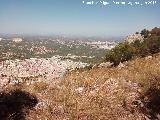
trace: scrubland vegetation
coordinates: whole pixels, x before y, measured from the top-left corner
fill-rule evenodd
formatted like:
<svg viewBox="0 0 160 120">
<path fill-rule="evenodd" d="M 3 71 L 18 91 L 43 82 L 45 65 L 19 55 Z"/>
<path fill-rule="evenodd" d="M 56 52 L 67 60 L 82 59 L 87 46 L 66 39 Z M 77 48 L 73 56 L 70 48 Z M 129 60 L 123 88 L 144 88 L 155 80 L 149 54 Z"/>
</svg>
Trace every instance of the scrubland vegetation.
<svg viewBox="0 0 160 120">
<path fill-rule="evenodd" d="M 126 43 L 128 42 L 121 43 L 107 53 L 106 58 L 107 61 L 113 62 L 115 66 L 109 68 L 105 67 L 101 68 L 97 67 L 91 68 L 85 70 L 69 72 L 65 74 L 63 78 L 56 79 L 49 83 L 41 82 L 34 83 L 29 85 L 26 83 L 14 85 L 8 85 L 3 88 L 0 97 L 0 118 L 3 118 L 5 120 L 18 120 L 22 119 L 31 120 L 149 120 L 149 119 L 153 120 L 160 119 L 160 50 L 160 28 L 155 28 L 150 31 L 144 30 L 140 33 L 144 36 L 144 42 Z M 120 64 L 120 62 L 124 62 Z"/>
<path fill-rule="evenodd" d="M 107 52 L 106 56 L 106 60 L 114 63 L 114 65 L 118 65 L 121 62 L 127 61 L 136 57 L 143 57 L 154 54 L 160 52 L 160 28 L 155 28 L 150 31 L 146 30 L 147 29 L 142 30 L 140 34 L 144 37 L 144 40 L 142 42 L 138 40 L 133 41 L 135 42 L 129 43 L 127 42 L 129 41 L 124 41 L 124 42 L 119 44 L 113 49 Z"/>
</svg>

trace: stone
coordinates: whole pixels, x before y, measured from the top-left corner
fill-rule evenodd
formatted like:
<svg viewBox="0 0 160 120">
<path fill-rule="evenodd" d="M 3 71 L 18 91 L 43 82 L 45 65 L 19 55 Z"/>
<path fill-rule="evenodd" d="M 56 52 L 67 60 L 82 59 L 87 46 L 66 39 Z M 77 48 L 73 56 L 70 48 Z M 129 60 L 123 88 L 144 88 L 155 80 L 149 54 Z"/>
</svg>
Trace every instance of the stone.
<svg viewBox="0 0 160 120">
<path fill-rule="evenodd" d="M 144 40 L 144 37 L 140 34 L 132 34 L 134 35 L 130 35 L 125 38 L 124 41 L 129 43 L 129 44 L 133 43 L 137 40 L 141 42 L 145 41 Z"/>
<path fill-rule="evenodd" d="M 121 62 L 118 66 L 118 68 L 124 68 L 126 66 L 122 63 Z"/>
<path fill-rule="evenodd" d="M 79 93 L 82 93 L 84 89 L 84 87 L 80 87 L 75 90 Z"/>
<path fill-rule="evenodd" d="M 144 60 L 152 59 L 152 56 L 148 56 L 144 58 L 146 59 Z"/>
<path fill-rule="evenodd" d="M 103 68 L 108 68 L 112 66 L 113 64 L 109 62 L 105 62 L 101 63 L 98 67 Z"/>
</svg>

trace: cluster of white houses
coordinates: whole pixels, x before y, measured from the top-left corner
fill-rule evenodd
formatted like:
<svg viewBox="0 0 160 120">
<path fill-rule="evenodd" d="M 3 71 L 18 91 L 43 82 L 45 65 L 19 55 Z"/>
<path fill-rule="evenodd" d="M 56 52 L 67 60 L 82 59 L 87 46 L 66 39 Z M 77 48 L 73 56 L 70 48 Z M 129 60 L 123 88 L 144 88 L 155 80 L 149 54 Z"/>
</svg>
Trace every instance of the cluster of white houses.
<svg viewBox="0 0 160 120">
<path fill-rule="evenodd" d="M 66 71 L 71 70 L 73 70 L 77 68 L 83 68 L 88 65 L 87 63 L 77 62 L 75 62 L 71 60 L 65 59 L 67 60 L 61 60 L 61 56 L 54 56 L 51 58 L 46 59 L 44 58 L 33 58 L 22 60 L 17 59 L 15 60 L 8 60 L 0 62 L 0 82 L 5 81 L 1 79 L 11 78 L 9 77 L 20 78 L 42 76 L 46 79 L 50 80 L 56 78 L 62 77 Z"/>
</svg>

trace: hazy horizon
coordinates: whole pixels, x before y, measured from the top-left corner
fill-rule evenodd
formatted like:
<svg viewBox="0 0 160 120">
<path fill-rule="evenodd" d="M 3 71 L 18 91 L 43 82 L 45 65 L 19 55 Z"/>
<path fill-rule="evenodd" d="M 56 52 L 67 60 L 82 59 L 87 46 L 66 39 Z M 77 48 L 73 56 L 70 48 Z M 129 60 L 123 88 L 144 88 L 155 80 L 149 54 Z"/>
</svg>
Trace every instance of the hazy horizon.
<svg viewBox="0 0 160 120">
<path fill-rule="evenodd" d="M 67 2 L 63 0 L 60 1 L 56 0 L 1 0 L 0 3 L 0 33 L 3 34 L 41 35 L 56 35 L 79 36 L 87 36 L 110 37 L 114 37 L 125 36 L 136 32 L 141 30 L 145 28 L 150 29 L 155 27 L 159 27 L 160 23 L 160 17 L 159 15 L 160 7 L 159 0 L 156 5 L 133 6 L 123 6 L 121 5 L 117 6 L 113 5 L 109 6 L 95 5 L 86 5 L 82 3 L 82 0 L 71 0 Z M 131 0 L 129 1 L 135 1 Z"/>
</svg>

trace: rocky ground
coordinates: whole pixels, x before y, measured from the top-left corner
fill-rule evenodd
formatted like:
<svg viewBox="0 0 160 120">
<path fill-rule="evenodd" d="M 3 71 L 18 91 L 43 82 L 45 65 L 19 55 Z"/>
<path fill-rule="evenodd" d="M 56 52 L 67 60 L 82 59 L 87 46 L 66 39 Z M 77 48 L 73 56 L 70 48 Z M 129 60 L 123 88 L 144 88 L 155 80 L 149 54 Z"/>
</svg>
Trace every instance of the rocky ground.
<svg viewBox="0 0 160 120">
<path fill-rule="evenodd" d="M 55 80 L 51 83 L 47 83 L 42 80 L 42 81 L 31 84 L 23 83 L 11 85 L 11 84 L 1 87 L 0 104 L 0 117 L 5 120 L 10 119 L 18 120 L 16 119 L 37 120 L 128 120 L 146 120 L 159 119 L 160 107 L 159 99 L 160 93 L 158 88 L 160 79 L 160 56 L 158 53 L 157 55 L 144 58 L 140 58 L 120 64 L 118 67 L 111 67 L 109 68 L 104 66 L 100 67 L 95 67 L 89 70 L 82 70 L 66 73 L 64 77 Z M 16 105 L 20 106 L 22 107 L 16 107 Z"/>
</svg>

